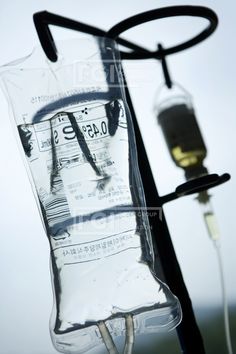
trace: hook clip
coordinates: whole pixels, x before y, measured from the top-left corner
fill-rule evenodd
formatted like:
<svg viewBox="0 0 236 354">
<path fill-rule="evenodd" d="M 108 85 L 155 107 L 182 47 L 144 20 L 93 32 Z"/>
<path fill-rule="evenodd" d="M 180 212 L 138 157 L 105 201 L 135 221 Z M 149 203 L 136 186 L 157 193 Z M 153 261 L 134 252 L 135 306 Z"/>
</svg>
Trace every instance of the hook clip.
<svg viewBox="0 0 236 354">
<path fill-rule="evenodd" d="M 173 85 L 169 72 L 166 59 L 165 56 L 163 46 L 159 43 L 158 45 L 159 59 L 161 62 L 163 72 L 166 85 L 169 89 L 171 89 Z"/>
</svg>

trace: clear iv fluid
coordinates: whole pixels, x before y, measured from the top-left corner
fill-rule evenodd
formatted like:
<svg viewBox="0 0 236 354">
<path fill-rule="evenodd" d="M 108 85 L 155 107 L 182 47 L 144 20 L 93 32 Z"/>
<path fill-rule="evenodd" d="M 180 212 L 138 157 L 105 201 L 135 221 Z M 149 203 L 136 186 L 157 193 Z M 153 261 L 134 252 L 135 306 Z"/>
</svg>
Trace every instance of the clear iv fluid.
<svg viewBox="0 0 236 354">
<path fill-rule="evenodd" d="M 55 303 L 51 320 L 51 333 L 55 348 L 66 353 L 70 344 L 70 352 L 82 353 L 96 345 L 101 341 L 96 325 L 97 321 L 106 320 L 113 335 L 121 335 L 125 330 L 123 315 L 130 312 L 134 313 L 135 332 L 156 331 L 162 322 L 167 323 L 164 327 L 172 326 L 177 321 L 179 308 L 176 300 L 166 287 L 156 279 L 152 272 L 150 265 L 153 261 L 151 238 L 147 216 L 141 207 L 138 192 L 134 183 L 135 165 L 131 165 L 132 154 L 130 150 L 126 117 L 124 103 L 120 100 L 103 104 L 97 102 L 75 107 L 68 112 L 61 112 L 36 124 L 25 124 L 18 126 L 19 133 L 35 184 L 48 236 L 50 242 Z M 147 325 L 151 319 L 152 325 Z"/>
</svg>

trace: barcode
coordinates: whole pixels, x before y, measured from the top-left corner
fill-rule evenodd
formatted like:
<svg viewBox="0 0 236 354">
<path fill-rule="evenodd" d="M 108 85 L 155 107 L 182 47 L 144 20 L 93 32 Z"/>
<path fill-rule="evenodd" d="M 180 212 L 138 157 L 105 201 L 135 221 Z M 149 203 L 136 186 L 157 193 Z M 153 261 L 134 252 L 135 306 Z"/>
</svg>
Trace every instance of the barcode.
<svg viewBox="0 0 236 354">
<path fill-rule="evenodd" d="M 60 223 L 66 220 L 71 217 L 67 200 L 65 196 L 61 195 L 56 195 L 58 196 L 53 196 L 48 199 L 44 204 L 44 206 L 47 218 L 48 224 L 52 228 L 55 224 Z"/>
<path fill-rule="evenodd" d="M 48 223 L 49 227 L 52 227 L 59 223 L 60 223 L 66 220 L 71 217 L 68 203 L 64 192 L 63 183 L 60 177 L 60 175 L 56 174 L 58 175 L 52 176 L 52 193 L 48 198 L 44 200 L 43 204 L 47 218 Z"/>
</svg>

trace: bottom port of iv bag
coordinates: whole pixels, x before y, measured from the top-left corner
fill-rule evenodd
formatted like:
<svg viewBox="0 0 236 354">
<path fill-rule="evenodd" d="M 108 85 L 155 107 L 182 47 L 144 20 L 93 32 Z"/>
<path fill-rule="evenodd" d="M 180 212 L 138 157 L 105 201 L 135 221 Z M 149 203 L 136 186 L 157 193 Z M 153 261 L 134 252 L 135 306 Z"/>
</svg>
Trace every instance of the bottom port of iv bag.
<svg viewBox="0 0 236 354">
<path fill-rule="evenodd" d="M 181 310 L 178 301 L 172 294 L 167 287 L 160 282 L 152 273 L 147 264 L 140 262 L 141 251 L 140 247 L 136 248 L 132 242 L 133 246 L 129 247 L 125 252 L 121 252 L 101 260 L 94 261 L 90 263 L 81 263 L 61 269 L 60 276 L 63 287 L 60 293 L 55 286 L 56 293 L 60 296 L 58 310 L 55 303 L 51 318 L 51 338 L 56 349 L 64 353 L 73 354 L 85 353 L 95 347 L 103 344 L 103 340 L 99 331 L 98 323 L 103 320 L 113 338 L 121 336 L 125 337 L 125 314 L 132 314 L 133 318 L 135 335 L 171 330 L 179 323 Z M 133 236 L 138 238 L 138 234 Z"/>
<path fill-rule="evenodd" d="M 136 224 L 135 214 L 130 212 L 119 215 L 108 217 L 106 221 L 106 229 L 101 240 L 97 235 L 93 235 L 93 241 L 81 242 L 75 246 L 63 247 L 64 257 L 59 249 L 54 251 L 57 261 L 52 257 L 52 262 L 55 291 L 55 297 L 54 308 L 51 319 L 51 336 L 56 349 L 65 353 L 84 353 L 103 342 L 97 326 L 100 321 L 104 321 L 113 337 L 125 335 L 125 315 L 132 314 L 134 323 L 135 335 L 173 329 L 179 323 L 181 310 L 177 299 L 164 284 L 155 277 L 147 263 L 142 258 L 142 248 L 139 236 L 135 228 Z M 66 254 L 65 249 L 70 253 L 79 251 L 82 259 L 86 252 L 90 252 L 85 261 L 69 262 L 70 256 Z M 97 259 L 92 258 L 93 250 L 101 247 L 100 258 L 97 251 Z M 84 233 L 91 226 L 89 221 L 83 224 Z M 111 235 L 111 228 L 116 224 L 117 233 Z M 67 258 L 66 263 L 59 265 L 58 259 Z M 53 263 L 57 262 L 57 266 Z"/>
<path fill-rule="evenodd" d="M 170 291 L 167 286 L 163 284 L 155 277 L 147 263 L 142 258 L 142 247 L 140 237 L 136 229 L 136 220 L 135 213 L 131 212 L 113 215 L 99 221 L 106 224 L 102 239 L 98 234 L 93 236 L 93 240 L 88 235 L 88 231 L 91 227 L 90 221 L 83 223 L 83 230 L 87 237 L 87 241 L 81 242 L 75 246 L 69 246 L 54 251 L 54 255 L 57 259 L 52 258 L 52 265 L 57 262 L 53 270 L 56 301 L 51 320 L 51 336 L 56 349 L 65 353 L 83 353 L 102 343 L 97 324 L 101 321 L 105 322 L 112 336 L 123 336 L 125 332 L 124 318 L 126 314 L 133 314 L 135 335 L 172 329 L 179 323 L 181 310 L 178 301 Z M 72 261 L 71 253 L 77 253 L 81 256 L 76 261 Z M 66 259 L 65 263 L 60 265 L 57 260 Z M 93 258 L 96 251 L 97 259 Z M 118 231 L 115 234 L 113 228 Z"/>
<path fill-rule="evenodd" d="M 180 315 L 181 310 L 178 302 L 172 303 L 170 306 L 151 310 L 143 309 L 144 312 L 137 313 L 133 315 L 134 333 L 135 336 L 142 334 L 148 334 L 168 331 L 174 328 L 179 324 L 180 320 L 179 313 Z M 60 352 L 68 354 L 82 354 L 96 348 L 101 348 L 104 344 L 102 337 L 97 325 L 92 324 L 72 332 L 61 334 L 57 334 L 53 331 L 51 331 L 51 337 L 54 347 Z M 121 317 L 115 317 L 105 321 L 105 323 L 113 339 L 117 337 L 125 337 L 126 333 L 125 318 L 120 316 Z"/>
</svg>

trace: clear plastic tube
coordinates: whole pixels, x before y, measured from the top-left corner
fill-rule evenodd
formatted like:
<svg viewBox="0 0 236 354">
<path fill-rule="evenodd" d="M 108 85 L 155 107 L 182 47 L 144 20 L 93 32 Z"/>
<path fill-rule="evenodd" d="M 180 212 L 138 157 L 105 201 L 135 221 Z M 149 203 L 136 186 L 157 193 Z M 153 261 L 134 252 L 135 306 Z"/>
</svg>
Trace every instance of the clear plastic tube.
<svg viewBox="0 0 236 354">
<path fill-rule="evenodd" d="M 222 258 L 220 245 L 219 241 L 216 240 L 212 242 L 214 242 L 214 247 L 215 245 L 218 260 L 220 279 L 221 282 L 222 296 L 223 303 L 224 319 L 225 333 L 228 352 L 229 354 L 233 354 L 232 344 L 231 341 L 231 337 L 229 319 L 229 315 L 227 299 L 225 285 L 224 275 L 223 262 Z"/>
<path fill-rule="evenodd" d="M 118 354 L 118 351 L 116 347 L 112 337 L 104 321 L 102 321 L 98 323 L 98 327 L 101 335 L 103 339 L 105 345 L 109 354 Z"/>
<path fill-rule="evenodd" d="M 125 320 L 126 324 L 126 335 L 125 346 L 123 354 L 132 354 L 134 343 L 134 327 L 133 316 L 131 315 L 127 315 Z"/>
<path fill-rule="evenodd" d="M 218 226 L 216 217 L 213 210 L 209 195 L 207 195 L 208 197 L 204 203 L 200 203 L 202 210 L 204 219 L 208 232 L 208 234 L 213 243 L 216 250 L 217 257 L 219 269 L 220 280 L 222 293 L 223 311 L 224 319 L 224 323 L 226 342 L 228 354 L 233 354 L 231 339 L 230 326 L 229 319 L 229 315 L 227 299 L 224 274 L 223 261 L 221 252 L 220 239 L 220 232 Z M 201 196 L 199 196 L 199 200 L 201 200 Z"/>
</svg>

